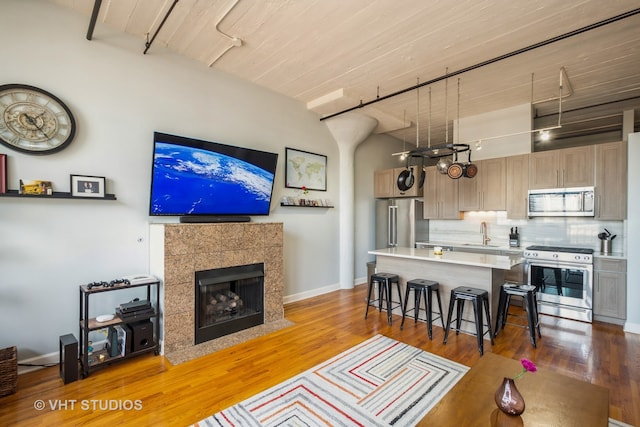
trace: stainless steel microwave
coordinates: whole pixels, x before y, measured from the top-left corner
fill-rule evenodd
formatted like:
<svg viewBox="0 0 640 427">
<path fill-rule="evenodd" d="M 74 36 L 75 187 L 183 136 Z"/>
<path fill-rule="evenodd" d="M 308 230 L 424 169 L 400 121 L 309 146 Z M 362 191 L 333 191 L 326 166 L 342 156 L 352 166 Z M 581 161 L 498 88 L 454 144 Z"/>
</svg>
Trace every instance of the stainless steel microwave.
<svg viewBox="0 0 640 427">
<path fill-rule="evenodd" d="M 528 217 L 547 216 L 569 216 L 594 217 L 594 187 L 580 187 L 578 188 L 566 188 L 535 190 L 529 190 L 528 195 Z"/>
</svg>

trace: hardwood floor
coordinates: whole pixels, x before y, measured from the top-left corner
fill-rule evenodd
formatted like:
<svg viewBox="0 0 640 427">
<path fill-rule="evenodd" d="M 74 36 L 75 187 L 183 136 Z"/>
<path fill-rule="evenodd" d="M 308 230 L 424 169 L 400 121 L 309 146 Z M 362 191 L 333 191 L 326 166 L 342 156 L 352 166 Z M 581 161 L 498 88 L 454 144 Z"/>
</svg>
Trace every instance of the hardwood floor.
<svg viewBox="0 0 640 427">
<path fill-rule="evenodd" d="M 65 385 L 59 377 L 57 366 L 18 376 L 18 393 L 0 399 L 0 426 L 99 425 L 189 425 L 289 378 L 323 361 L 376 334 L 382 334 L 472 367 L 480 359 L 475 337 L 463 334 L 450 336 L 447 345 L 442 345 L 443 333 L 442 327 L 435 327 L 432 342 L 428 338 L 425 324 L 407 319 L 404 330 L 400 330 L 400 317 L 394 316 L 394 324 L 388 327 L 385 314 L 370 309 L 368 320 L 364 319 L 366 285 L 350 290 L 343 290 L 286 305 L 285 314 L 296 325 L 196 360 L 173 366 L 161 356 L 146 355 L 94 372 L 88 378 Z M 530 345 L 527 329 L 509 325 L 496 339 L 495 346 L 485 345 L 485 352 L 492 352 L 514 359 L 525 357 L 534 360 L 540 370 L 547 370 L 610 388 L 610 417 L 640 427 L 640 335 L 624 333 L 621 327 L 600 323 L 588 324 L 541 315 L 542 338 L 535 349 Z M 37 410 L 38 401 L 43 401 L 45 409 Z"/>
</svg>

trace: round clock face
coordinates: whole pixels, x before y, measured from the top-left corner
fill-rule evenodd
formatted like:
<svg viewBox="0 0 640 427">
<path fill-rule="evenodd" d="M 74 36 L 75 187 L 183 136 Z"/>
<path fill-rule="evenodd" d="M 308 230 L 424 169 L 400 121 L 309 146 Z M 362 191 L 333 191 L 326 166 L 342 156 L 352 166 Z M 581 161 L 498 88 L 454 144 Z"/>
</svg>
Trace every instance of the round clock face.
<svg viewBox="0 0 640 427">
<path fill-rule="evenodd" d="M 0 85 L 0 143 L 18 151 L 30 154 L 48 154 L 56 152 L 64 148 L 71 143 L 75 134 L 75 120 L 69 108 L 57 97 L 41 89 L 32 86 L 17 84 Z"/>
</svg>

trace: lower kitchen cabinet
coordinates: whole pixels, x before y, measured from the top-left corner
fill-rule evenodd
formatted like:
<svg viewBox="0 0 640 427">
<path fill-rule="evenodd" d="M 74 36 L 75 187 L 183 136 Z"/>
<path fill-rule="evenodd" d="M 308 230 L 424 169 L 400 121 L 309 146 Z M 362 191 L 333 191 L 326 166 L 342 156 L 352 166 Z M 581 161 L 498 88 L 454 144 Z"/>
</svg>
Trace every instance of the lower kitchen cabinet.
<svg viewBox="0 0 640 427">
<path fill-rule="evenodd" d="M 626 318 L 626 260 L 595 258 L 594 263 L 594 276 L 593 307 L 594 319 L 611 323 L 622 324 Z"/>
</svg>

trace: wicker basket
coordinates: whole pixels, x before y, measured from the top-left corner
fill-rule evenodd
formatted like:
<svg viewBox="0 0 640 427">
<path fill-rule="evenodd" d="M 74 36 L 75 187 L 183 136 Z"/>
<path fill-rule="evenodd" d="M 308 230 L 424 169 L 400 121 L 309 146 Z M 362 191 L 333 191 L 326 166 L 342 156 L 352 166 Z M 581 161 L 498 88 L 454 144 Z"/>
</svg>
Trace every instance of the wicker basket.
<svg viewBox="0 0 640 427">
<path fill-rule="evenodd" d="M 17 348 L 14 346 L 0 350 L 0 397 L 6 396 L 16 392 L 17 382 Z"/>
</svg>

